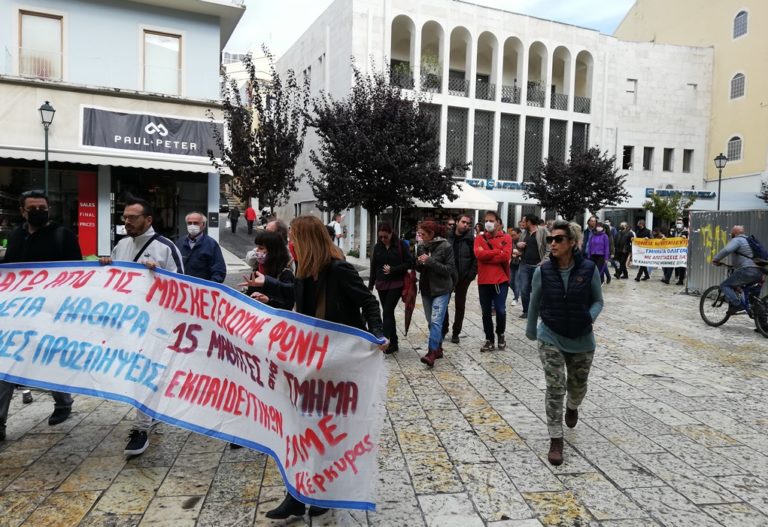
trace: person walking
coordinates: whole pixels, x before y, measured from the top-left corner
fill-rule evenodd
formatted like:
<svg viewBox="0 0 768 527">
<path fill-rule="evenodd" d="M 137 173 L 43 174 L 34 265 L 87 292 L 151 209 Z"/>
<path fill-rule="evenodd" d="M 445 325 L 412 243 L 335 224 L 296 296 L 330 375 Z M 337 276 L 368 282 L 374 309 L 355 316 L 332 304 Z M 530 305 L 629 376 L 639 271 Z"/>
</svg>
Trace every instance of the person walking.
<svg viewBox="0 0 768 527">
<path fill-rule="evenodd" d="M 522 301 L 523 311 L 519 318 L 527 318 L 530 299 L 531 287 L 531 282 L 533 274 L 538 265 L 545 259 L 549 252 L 549 248 L 545 241 L 547 234 L 546 229 L 538 226 L 539 220 L 534 214 L 526 214 L 523 218 L 523 235 L 522 240 L 517 243 L 517 247 L 521 254 L 521 261 L 519 265 L 518 275 L 520 282 L 520 294 Z"/>
<path fill-rule="evenodd" d="M 506 346 L 505 336 L 506 324 L 506 301 L 510 278 L 509 273 L 512 250 L 512 239 L 500 227 L 500 219 L 496 211 L 487 211 L 484 216 L 484 233 L 475 239 L 474 250 L 478 263 L 478 289 L 485 340 L 485 344 L 480 348 L 480 352 L 489 352 L 495 349 L 503 350 Z M 494 339 L 493 315 L 495 309 L 496 320 L 495 337 Z"/>
<path fill-rule="evenodd" d="M 686 266 L 674 267 L 676 268 L 667 267 L 663 268 L 663 273 L 664 277 L 663 282 L 669 285 L 673 274 L 677 277 L 676 285 L 684 285 L 686 274 Z M 688 229 L 684 226 L 683 219 L 678 217 L 674 226 L 670 231 L 670 237 L 678 237 L 688 239 L 689 234 Z"/>
<path fill-rule="evenodd" d="M 384 336 L 389 340 L 388 354 L 399 352 L 395 313 L 395 309 L 401 297 L 404 283 L 404 274 L 414 265 L 409 250 L 395 234 L 390 223 L 383 223 L 378 226 L 378 240 L 373 249 L 370 264 L 370 275 L 368 285 L 369 291 L 376 287 L 382 311 Z"/>
<path fill-rule="evenodd" d="M 294 283 L 295 306 L 298 313 L 354 327 L 368 332 L 377 337 L 383 337 L 383 327 L 378 302 L 363 282 L 354 266 L 345 261 L 342 251 L 334 244 L 321 220 L 314 216 L 305 215 L 295 218 L 291 223 L 291 238 L 293 242 L 297 260 L 296 279 Z M 291 516 L 302 516 L 306 510 L 305 504 L 287 493 L 281 504 L 266 513 L 268 519 L 285 519 Z M 323 515 L 328 509 L 312 505 L 309 509 L 309 517 Z M 386 340 L 379 348 L 384 352 L 389 344 Z M 271 290 L 265 283 L 264 293 L 269 295 Z"/>
<path fill-rule="evenodd" d="M 127 236 L 119 241 L 112 251 L 111 256 L 98 258 L 101 265 L 109 265 L 116 261 L 137 262 L 144 265 L 151 270 L 158 268 L 173 272 L 184 274 L 183 259 L 177 246 L 170 240 L 155 232 L 152 226 L 154 213 L 150 204 L 143 199 L 132 197 L 126 200 L 122 218 L 125 224 Z M 144 453 L 149 445 L 149 433 L 153 423 L 153 418 L 137 409 L 135 421 L 129 435 L 129 440 L 124 450 L 125 455 L 135 456 Z"/>
<path fill-rule="evenodd" d="M 420 273 L 420 288 L 425 315 L 429 325 L 428 352 L 420 360 L 430 368 L 434 366 L 434 361 L 443 357 L 442 341 L 444 337 L 443 332 L 443 323 L 450 297 L 458 279 L 454 254 L 451 244 L 442 236 L 442 226 L 430 218 L 419 223 L 417 230 L 417 235 L 422 241 L 417 248 L 416 268 Z"/>
<path fill-rule="evenodd" d="M 546 239 L 551 246 L 550 258 L 536 270 L 533 277 L 529 315 L 526 327 L 526 338 L 538 341 L 539 356 L 544 370 L 546 385 L 545 405 L 550 443 L 548 459 L 551 464 L 556 466 L 563 463 L 563 403 L 566 396 L 565 423 L 571 429 L 578 423 L 578 409 L 586 394 L 588 378 L 596 346 L 593 330 L 593 325 L 603 307 L 603 299 L 599 273 L 594 262 L 583 257 L 578 248 L 579 227 L 575 224 L 559 220 L 554 223 L 552 231 Z M 537 325 L 539 315 L 542 321 Z"/>
<path fill-rule="evenodd" d="M 199 212 L 190 212 L 185 218 L 188 235 L 178 239 L 176 243 L 182 257 L 185 274 L 199 278 L 219 283 L 223 283 L 226 277 L 226 267 L 221 248 L 217 242 L 207 234 L 207 220 L 205 215 Z"/>
<path fill-rule="evenodd" d="M 589 257 L 595 264 L 600 274 L 602 284 L 605 280 L 605 269 L 607 260 L 610 258 L 610 242 L 603 223 L 598 222 L 595 227 L 594 233 L 590 236 L 588 244 L 588 251 Z M 610 275 L 607 282 L 610 283 Z"/>
<path fill-rule="evenodd" d="M 22 192 L 19 203 L 20 213 L 24 222 L 10 233 L 3 263 L 15 263 L 65 261 L 82 261 L 82 255 L 78 241 L 74 233 L 50 220 L 48 196 L 41 191 L 33 191 Z M 48 420 L 49 426 L 55 426 L 67 420 L 71 414 L 73 399 L 69 393 L 51 391 L 54 402 L 54 409 Z M 5 381 L 0 381 L 0 442 L 6 439 L 6 423 L 15 385 Z M 7 344 L 13 337 L 8 337 Z"/>
<path fill-rule="evenodd" d="M 334 233 L 334 239 L 335 243 L 338 247 L 342 247 L 342 240 L 345 236 L 342 224 L 343 214 L 337 213 L 333 215 L 333 220 L 327 225 L 333 229 Z"/>
<path fill-rule="evenodd" d="M 467 295 L 471 282 L 477 277 L 477 260 L 474 253 L 474 233 L 472 227 L 472 218 L 467 214 L 461 214 L 457 217 L 454 229 L 447 234 L 447 239 L 452 248 L 456 266 L 458 279 L 454 291 L 454 306 L 455 310 L 451 340 L 453 344 L 459 344 L 465 313 Z M 448 333 L 450 322 L 450 313 L 446 310 L 443 326 L 443 335 Z"/>
<path fill-rule="evenodd" d="M 231 232 L 235 234 L 236 230 L 238 221 L 241 214 L 239 209 L 235 204 L 230 210 L 228 214 L 228 218 L 230 222 Z"/>
<path fill-rule="evenodd" d="M 247 231 L 250 236 L 253 230 L 253 226 L 257 216 L 255 209 L 249 204 L 245 211 L 245 218 L 247 225 Z"/>
<path fill-rule="evenodd" d="M 616 238 L 615 245 L 615 255 L 617 262 L 618 260 L 619 267 L 614 276 L 618 279 L 627 279 L 628 277 L 627 261 L 631 253 L 632 240 L 635 235 L 626 222 L 621 222 L 619 228 Z"/>
<path fill-rule="evenodd" d="M 520 256 L 521 254 L 517 247 L 517 243 L 520 239 L 522 231 L 519 227 L 509 228 L 508 230 L 512 243 L 513 247 L 510 264 L 510 275 L 509 286 L 513 294 L 512 306 L 516 306 L 520 298 L 520 285 L 518 277 L 519 266 L 521 260 Z"/>
<path fill-rule="evenodd" d="M 720 284 L 721 289 L 729 304 L 728 313 L 733 314 L 745 309 L 740 300 L 740 295 L 733 289 L 756 282 L 761 279 L 762 269 L 753 261 L 754 255 L 742 225 L 734 225 L 731 231 L 731 239 L 726 246 L 713 257 L 712 264 L 716 266 L 722 265 L 722 260 L 730 255 L 731 259 L 731 265 L 734 269 L 733 273 Z"/>
<path fill-rule="evenodd" d="M 651 234 L 650 230 L 646 228 L 645 221 L 641 219 L 637 223 L 637 227 L 635 231 L 635 238 L 644 238 L 648 239 L 651 238 Z M 650 276 L 648 268 L 645 266 L 640 266 L 634 281 L 649 280 Z"/>
</svg>

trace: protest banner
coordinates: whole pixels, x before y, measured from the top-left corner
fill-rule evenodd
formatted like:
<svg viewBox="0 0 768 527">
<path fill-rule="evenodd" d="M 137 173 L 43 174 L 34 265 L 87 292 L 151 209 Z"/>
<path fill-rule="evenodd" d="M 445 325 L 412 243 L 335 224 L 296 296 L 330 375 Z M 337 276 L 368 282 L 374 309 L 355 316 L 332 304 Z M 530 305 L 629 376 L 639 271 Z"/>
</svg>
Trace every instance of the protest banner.
<svg viewBox="0 0 768 527">
<path fill-rule="evenodd" d="M 161 421 L 267 453 L 275 459 L 289 491 L 304 502 L 324 507 L 375 510 L 373 497 L 379 433 L 383 420 L 386 370 L 378 339 L 361 330 L 266 306 L 223 285 L 126 262 L 101 267 L 97 262 L 53 263 L 0 265 L 0 379 L 17 384 L 87 395 L 125 402 Z"/>
<path fill-rule="evenodd" d="M 674 237 L 659 239 L 634 238 L 632 242 L 632 262 L 633 266 L 661 267 L 686 267 L 687 263 L 688 239 L 683 237 Z"/>
</svg>

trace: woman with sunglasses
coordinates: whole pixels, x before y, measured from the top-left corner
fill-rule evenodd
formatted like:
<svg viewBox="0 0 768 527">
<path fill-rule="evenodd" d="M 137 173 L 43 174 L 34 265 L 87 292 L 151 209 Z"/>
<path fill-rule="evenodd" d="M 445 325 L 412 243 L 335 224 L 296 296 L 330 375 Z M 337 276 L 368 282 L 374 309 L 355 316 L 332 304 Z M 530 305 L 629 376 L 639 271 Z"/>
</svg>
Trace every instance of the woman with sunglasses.
<svg viewBox="0 0 768 527">
<path fill-rule="evenodd" d="M 548 459 L 552 465 L 560 465 L 563 461 L 563 402 L 566 395 L 565 423 L 570 428 L 576 427 L 578 419 L 578 408 L 586 394 L 588 378 L 596 346 L 592 325 L 603 308 L 603 300 L 599 270 L 593 261 L 586 259 L 578 249 L 581 229 L 575 224 L 560 220 L 554 223 L 551 233 L 545 239 L 551 247 L 550 258 L 534 271 L 526 334 L 528 340 L 538 340 L 539 355 L 544 369 L 546 385 L 546 410 L 548 427 L 551 440 Z M 537 327 L 539 314 L 542 320 Z"/>
</svg>

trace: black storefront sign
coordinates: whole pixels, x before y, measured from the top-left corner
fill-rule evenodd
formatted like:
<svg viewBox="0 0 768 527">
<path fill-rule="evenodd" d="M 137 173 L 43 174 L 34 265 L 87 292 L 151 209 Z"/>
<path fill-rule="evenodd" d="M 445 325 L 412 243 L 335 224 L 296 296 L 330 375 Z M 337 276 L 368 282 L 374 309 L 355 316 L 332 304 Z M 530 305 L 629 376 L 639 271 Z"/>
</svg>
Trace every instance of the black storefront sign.
<svg viewBox="0 0 768 527">
<path fill-rule="evenodd" d="M 82 145 L 87 146 L 160 154 L 168 154 L 208 158 L 208 150 L 212 150 L 218 158 L 220 152 L 214 141 L 213 128 L 216 127 L 223 136 L 223 124 L 207 121 L 165 117 L 148 114 L 129 113 L 89 107 L 83 107 Z"/>
</svg>

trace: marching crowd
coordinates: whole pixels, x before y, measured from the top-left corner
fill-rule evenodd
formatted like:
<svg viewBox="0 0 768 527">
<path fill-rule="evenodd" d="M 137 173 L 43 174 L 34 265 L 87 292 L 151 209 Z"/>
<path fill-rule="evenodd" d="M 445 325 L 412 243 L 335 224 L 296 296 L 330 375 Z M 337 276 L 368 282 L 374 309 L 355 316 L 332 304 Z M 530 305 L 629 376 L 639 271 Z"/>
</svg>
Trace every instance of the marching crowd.
<svg viewBox="0 0 768 527">
<path fill-rule="evenodd" d="M 242 293 L 268 305 L 363 329 L 382 339 L 381 350 L 390 355 L 399 350 L 395 309 L 402 298 L 412 311 L 418 286 L 428 327 L 427 352 L 419 359 L 430 369 L 446 354 L 443 344 L 450 331 L 450 343 L 460 344 L 469 287 L 476 280 L 484 335 L 479 352 L 488 353 L 506 348 L 508 293 L 512 292 L 511 306 L 521 305 L 526 337 L 536 342 L 546 381 L 545 404 L 550 441 L 549 460 L 554 466 L 563 463 L 563 426 L 576 427 L 579 407 L 585 395 L 596 344 L 592 328 L 603 307 L 602 287 L 614 279 L 628 279 L 633 239 L 688 235 L 681 218 L 670 233 L 656 228 L 652 234 L 640 220 L 634 230 L 624 222 L 615 229 L 610 222 L 590 217 L 586 228 L 561 220 L 545 222 L 527 213 L 517 226 L 505 230 L 496 211 L 487 211 L 477 226 L 469 214 L 461 214 L 443 223 L 428 218 L 418 223 L 415 243 L 399 239 L 391 224 L 379 224 L 370 262 L 370 277 L 366 285 L 353 265 L 347 262 L 337 242 L 344 235 L 337 216 L 329 227 L 313 215 L 294 217 L 289 225 L 275 217 L 255 233 L 254 246 L 245 257 L 254 272 L 242 282 Z M 226 267 L 219 243 L 207 235 L 206 214 L 192 211 L 186 215 L 186 234 L 174 242 L 160 235 L 152 227 L 154 211 L 147 201 L 133 197 L 126 202 L 122 216 L 127 236 L 117 243 L 110 255 L 98 259 L 103 266 L 118 261 L 131 261 L 220 283 L 225 281 Z M 37 191 L 22 193 L 20 208 L 25 222 L 12 233 L 4 263 L 81 260 L 81 253 L 75 235 L 50 221 L 47 195 Z M 124 454 L 140 456 L 148 447 L 153 419 L 139 410 Z M 54 426 L 68 419 L 74 399 L 69 394 L 53 392 L 55 407 L 48 424 Z M 305 514 L 306 506 L 287 493 L 284 501 L 266 516 L 276 519 Z M 0 380 L 0 441 L 4 440 L 9 405 L 15 386 Z M 669 285 L 673 271 L 682 285 L 686 269 L 664 269 L 663 281 Z M 640 266 L 634 280 L 649 280 L 649 269 Z M 311 506 L 309 516 L 321 515 L 327 509 Z M 250 234 L 255 213 L 246 214 Z M 448 313 L 452 295 L 454 300 L 453 316 Z"/>
</svg>

